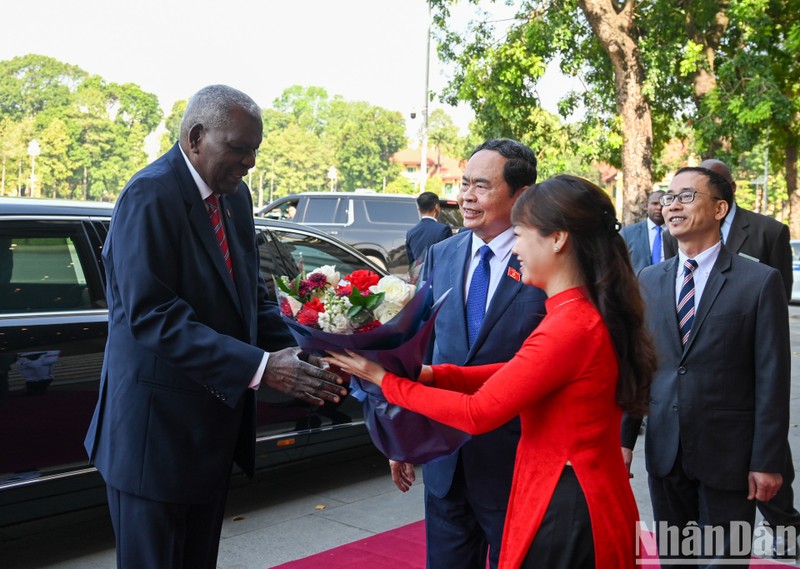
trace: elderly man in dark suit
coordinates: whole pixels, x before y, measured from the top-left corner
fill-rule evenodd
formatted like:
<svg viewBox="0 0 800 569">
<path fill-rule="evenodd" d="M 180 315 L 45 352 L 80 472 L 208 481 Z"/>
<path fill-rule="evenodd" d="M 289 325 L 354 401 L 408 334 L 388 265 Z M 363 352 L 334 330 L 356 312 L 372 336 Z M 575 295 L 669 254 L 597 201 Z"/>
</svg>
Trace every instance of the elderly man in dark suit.
<svg viewBox="0 0 800 569">
<path fill-rule="evenodd" d="M 452 230 L 448 225 L 441 223 L 437 219 L 441 209 L 438 195 L 432 192 L 422 192 L 416 200 L 421 219 L 416 225 L 407 231 L 406 238 L 406 250 L 412 277 L 418 276 L 420 268 L 425 259 L 425 255 L 430 246 L 452 236 Z"/>
<path fill-rule="evenodd" d="M 623 227 L 620 233 L 627 244 L 634 272 L 638 274 L 644 267 L 659 263 L 670 256 L 665 256 L 663 241 L 664 219 L 662 215 L 662 207 L 659 200 L 664 191 L 658 190 L 648 194 L 647 211 L 647 217 L 643 220 L 629 226 Z"/>
<path fill-rule="evenodd" d="M 109 504 L 117 543 L 117 567 L 121 569 L 162 568 L 215 569 L 226 494 L 233 461 L 252 476 L 255 450 L 255 390 L 262 383 L 316 405 L 339 400 L 345 393 L 336 375 L 301 360 L 275 305 L 268 301 L 266 284 L 260 275 L 250 192 L 241 179 L 253 165 L 262 137 L 261 109 L 247 95 L 229 87 L 218 85 L 204 88 L 191 98 L 183 115 L 179 144 L 131 178 L 117 201 L 103 253 L 108 288 L 109 330 L 98 402 L 85 442 L 89 456 L 107 483 Z"/>
<path fill-rule="evenodd" d="M 661 556 L 702 557 L 695 563 L 749 556 L 751 542 L 737 543 L 737 526 L 753 530 L 756 501 L 771 501 L 781 487 L 788 423 L 790 368 L 788 313 L 780 274 L 775 269 L 731 253 L 720 241 L 720 226 L 734 197 L 729 182 L 708 168 L 679 169 L 661 202 L 666 223 L 679 245 L 679 255 L 672 260 L 643 270 L 639 278 L 647 306 L 647 322 L 659 355 L 659 368 L 653 380 L 645 450 L 646 464 Z M 640 422 L 629 417 L 623 422 L 623 453 L 630 464 Z M 682 531 L 696 522 L 703 534 L 699 551 L 693 549 Z M 674 528 L 679 538 L 671 542 L 668 528 Z"/>
<path fill-rule="evenodd" d="M 464 230 L 430 248 L 421 279 L 432 283 L 435 298 L 452 289 L 436 320 L 432 364 L 451 363 L 464 366 L 508 361 L 544 316 L 545 293 L 539 289 L 522 285 L 518 259 L 510 252 L 515 239 L 510 219 L 511 209 L 523 191 L 536 181 L 536 158 L 531 149 L 516 140 L 496 139 L 485 142 L 474 151 L 466 166 L 458 199 L 464 219 Z M 424 465 L 427 569 L 487 569 L 487 548 L 491 569 L 497 568 L 517 445 L 520 434 L 519 418 L 493 431 L 473 438 L 455 453 Z M 413 465 L 393 462 L 391 466 L 393 478 L 400 489 L 406 491 L 414 479 Z"/>
</svg>

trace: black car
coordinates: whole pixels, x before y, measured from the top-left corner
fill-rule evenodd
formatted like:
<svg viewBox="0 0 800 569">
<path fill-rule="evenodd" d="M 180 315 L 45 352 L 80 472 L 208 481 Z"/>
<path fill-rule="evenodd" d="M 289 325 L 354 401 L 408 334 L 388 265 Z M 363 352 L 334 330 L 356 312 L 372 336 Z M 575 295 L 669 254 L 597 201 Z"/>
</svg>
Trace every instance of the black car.
<svg viewBox="0 0 800 569">
<path fill-rule="evenodd" d="M 102 503 L 106 499 L 103 482 L 96 470 L 88 465 L 83 441 L 97 398 L 108 320 L 101 255 L 112 212 L 111 205 L 0 198 L 0 526 L 11 524 Z M 339 405 L 327 404 L 318 409 L 270 389 L 258 391 L 257 468 L 261 469 L 320 455 L 370 444 L 359 402 L 347 396 Z M 334 265 L 343 275 L 358 269 L 371 269 L 382 276 L 387 274 L 351 247 L 320 231 L 288 222 L 255 219 L 262 273 L 274 290 L 273 275 L 295 276 L 301 267 L 308 271 L 322 265 Z"/>
<path fill-rule="evenodd" d="M 420 220 L 415 196 L 402 194 L 383 194 L 367 190 L 351 192 L 307 192 L 276 199 L 258 212 L 257 216 L 272 219 L 289 219 L 324 231 L 351 245 L 377 264 L 402 277 L 407 275 L 409 267 L 405 246 L 406 232 Z M 440 220 L 452 227 L 455 233 L 461 228 L 463 220 L 456 201 L 442 199 Z"/>
</svg>

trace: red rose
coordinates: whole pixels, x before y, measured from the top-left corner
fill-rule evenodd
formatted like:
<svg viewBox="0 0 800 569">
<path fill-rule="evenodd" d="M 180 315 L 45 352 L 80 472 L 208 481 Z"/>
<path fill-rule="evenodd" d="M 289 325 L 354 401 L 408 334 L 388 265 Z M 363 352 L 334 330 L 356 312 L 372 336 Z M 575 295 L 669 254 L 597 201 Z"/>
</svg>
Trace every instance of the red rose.
<svg viewBox="0 0 800 569">
<path fill-rule="evenodd" d="M 348 297 L 351 295 L 352 291 L 352 286 L 350 285 L 341 285 L 337 288 L 336 293 L 336 295 L 340 297 Z"/>
<path fill-rule="evenodd" d="M 382 325 L 379 320 L 374 320 L 369 322 L 368 322 L 363 325 L 354 331 L 354 333 L 363 333 L 368 332 Z"/>
<path fill-rule="evenodd" d="M 317 298 L 313 298 L 312 300 L 304 304 L 302 308 L 298 311 L 297 318 L 297 322 L 306 326 L 318 326 L 318 322 L 319 314 L 325 312 L 324 304 Z"/>
<path fill-rule="evenodd" d="M 369 287 L 371 286 L 377 285 L 380 279 L 379 275 L 369 270 L 357 270 L 345 278 L 351 285 L 359 290 L 363 294 L 370 294 Z"/>
</svg>

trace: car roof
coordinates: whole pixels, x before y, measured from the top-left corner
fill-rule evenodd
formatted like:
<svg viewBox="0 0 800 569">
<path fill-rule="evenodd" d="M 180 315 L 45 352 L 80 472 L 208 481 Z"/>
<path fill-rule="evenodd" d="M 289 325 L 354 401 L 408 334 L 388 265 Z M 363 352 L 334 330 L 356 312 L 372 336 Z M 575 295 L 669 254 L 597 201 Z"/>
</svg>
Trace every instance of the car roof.
<svg viewBox="0 0 800 569">
<path fill-rule="evenodd" d="M 67 200 L 28 198 L 0 197 L 0 215 L 60 215 L 109 216 L 113 210 L 113 204 L 104 202 L 90 202 Z"/>
</svg>

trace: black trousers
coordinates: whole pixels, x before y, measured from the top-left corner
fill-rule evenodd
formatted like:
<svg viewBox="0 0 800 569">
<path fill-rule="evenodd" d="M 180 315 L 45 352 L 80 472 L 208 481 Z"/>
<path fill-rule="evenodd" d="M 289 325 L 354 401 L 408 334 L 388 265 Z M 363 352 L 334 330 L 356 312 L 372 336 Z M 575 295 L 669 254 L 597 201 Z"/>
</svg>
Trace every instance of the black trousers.
<svg viewBox="0 0 800 569">
<path fill-rule="evenodd" d="M 520 569 L 593 569 L 595 565 L 594 547 L 590 517 L 586 500 L 577 478 L 571 466 L 565 466 L 547 509 L 541 525 Z"/>
<path fill-rule="evenodd" d="M 656 540 L 659 547 L 659 555 L 662 569 L 674 566 L 686 567 L 685 563 L 670 564 L 669 560 L 682 560 L 693 559 L 698 566 L 729 567 L 741 567 L 741 561 L 751 556 L 752 534 L 746 535 L 753 530 L 755 518 L 755 502 L 747 500 L 747 490 L 733 491 L 718 490 L 704 485 L 684 470 L 682 462 L 682 454 L 680 447 L 675 464 L 670 472 L 663 478 L 649 476 L 648 480 L 655 523 Z M 700 531 L 700 541 L 692 542 L 682 537 L 695 533 Z M 692 548 L 699 543 L 703 545 L 700 552 Z M 725 560 L 734 561 L 726 565 Z"/>
<path fill-rule="evenodd" d="M 795 535 L 800 535 L 800 514 L 794 505 L 794 496 L 792 485 L 795 478 L 795 471 L 790 449 L 787 443 L 784 467 L 781 472 L 783 479 L 783 484 L 773 499 L 767 502 L 758 502 L 757 506 L 763 517 L 773 529 L 780 527 L 786 528 L 795 527 Z"/>
<path fill-rule="evenodd" d="M 227 484 L 209 504 L 177 504 L 158 502 L 123 492 L 107 485 L 108 502 L 116 539 L 117 569 L 216 569 L 219 542 L 227 493 Z"/>
</svg>

